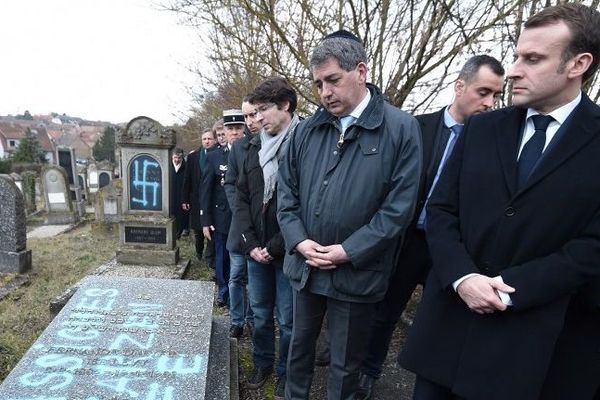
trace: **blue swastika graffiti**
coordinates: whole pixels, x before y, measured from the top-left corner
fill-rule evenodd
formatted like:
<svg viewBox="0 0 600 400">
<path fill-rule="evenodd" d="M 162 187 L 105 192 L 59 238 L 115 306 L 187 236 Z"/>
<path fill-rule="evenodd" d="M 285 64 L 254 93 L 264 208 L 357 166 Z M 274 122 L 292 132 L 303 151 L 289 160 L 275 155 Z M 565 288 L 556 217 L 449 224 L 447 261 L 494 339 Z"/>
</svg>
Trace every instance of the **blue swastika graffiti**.
<svg viewBox="0 0 600 400">
<path fill-rule="evenodd" d="M 147 155 L 140 155 L 133 159 L 130 165 L 129 172 L 130 192 L 130 208 L 138 210 L 162 210 L 162 170 L 159 163 L 153 158 Z"/>
</svg>

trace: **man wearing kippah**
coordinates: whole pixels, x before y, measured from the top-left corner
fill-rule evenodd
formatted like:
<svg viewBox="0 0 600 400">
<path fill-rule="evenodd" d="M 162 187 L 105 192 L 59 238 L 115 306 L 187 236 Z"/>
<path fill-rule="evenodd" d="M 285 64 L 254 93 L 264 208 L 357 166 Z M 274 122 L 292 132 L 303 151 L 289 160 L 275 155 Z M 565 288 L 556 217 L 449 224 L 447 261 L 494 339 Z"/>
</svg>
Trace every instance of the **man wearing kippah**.
<svg viewBox="0 0 600 400">
<path fill-rule="evenodd" d="M 386 103 L 379 88 L 367 83 L 367 56 L 362 44 L 353 34 L 342 30 L 324 38 L 313 51 L 310 62 L 313 81 L 319 93 L 321 106 L 312 117 L 301 122 L 289 141 L 287 154 L 280 164 L 278 188 L 278 217 L 286 248 L 283 272 L 289 277 L 293 295 L 293 323 L 287 367 L 286 400 L 308 399 L 314 368 L 315 346 L 325 312 L 328 319 L 327 330 L 330 342 L 330 360 L 327 389 L 327 399 L 354 399 L 359 389 L 359 369 L 364 356 L 374 304 L 384 297 L 397 253 L 405 231 L 410 224 L 415 207 L 421 166 L 421 146 L 418 123 L 413 117 Z"/>
</svg>

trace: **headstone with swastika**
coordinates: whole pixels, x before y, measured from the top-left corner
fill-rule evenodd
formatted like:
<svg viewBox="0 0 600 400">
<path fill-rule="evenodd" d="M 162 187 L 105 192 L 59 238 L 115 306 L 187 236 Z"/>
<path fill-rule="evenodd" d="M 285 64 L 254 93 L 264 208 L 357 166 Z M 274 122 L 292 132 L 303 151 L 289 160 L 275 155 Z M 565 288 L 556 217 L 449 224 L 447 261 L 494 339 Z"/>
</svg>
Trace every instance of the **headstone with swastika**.
<svg viewBox="0 0 600 400">
<path fill-rule="evenodd" d="M 228 393 L 219 396 L 207 385 L 214 382 L 210 371 L 229 364 L 225 359 L 211 360 L 210 353 L 219 349 L 214 347 L 212 312 L 213 285 L 207 282 L 183 280 L 90 276 L 85 279 L 79 289 L 27 352 L 0 386 L 0 399 L 7 400 L 68 400 L 229 400 Z M 218 382 L 219 386 L 229 387 L 229 381 Z M 226 331 L 219 335 L 228 337 Z M 222 374 L 230 374 L 227 369 Z"/>
<path fill-rule="evenodd" d="M 179 249 L 175 246 L 174 231 L 174 219 L 170 214 L 170 195 L 171 186 L 169 170 L 171 161 L 171 152 L 175 142 L 175 135 L 156 121 L 143 116 L 135 118 L 129 122 L 125 130 L 118 135 L 117 142 L 120 148 L 121 160 L 121 172 L 123 192 L 122 199 L 122 212 L 119 225 L 120 237 L 120 244 L 117 254 L 117 261 L 124 264 L 147 264 L 152 265 L 161 264 L 177 264 L 179 260 Z"/>
</svg>

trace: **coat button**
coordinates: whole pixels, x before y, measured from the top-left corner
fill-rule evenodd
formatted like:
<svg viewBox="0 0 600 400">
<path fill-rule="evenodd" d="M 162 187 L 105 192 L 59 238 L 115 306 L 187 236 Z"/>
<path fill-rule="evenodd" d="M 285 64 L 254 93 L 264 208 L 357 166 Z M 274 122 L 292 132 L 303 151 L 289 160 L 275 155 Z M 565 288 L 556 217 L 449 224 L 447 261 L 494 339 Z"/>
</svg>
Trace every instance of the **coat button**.
<svg viewBox="0 0 600 400">
<path fill-rule="evenodd" d="M 320 212 L 316 211 L 318 212 L 315 212 L 315 216 L 318 217 L 320 216 Z"/>
<path fill-rule="evenodd" d="M 326 181 L 323 181 L 323 185 L 326 186 L 328 185 L 328 180 L 324 180 Z"/>
<path fill-rule="evenodd" d="M 510 217 L 514 216 L 516 214 L 516 210 L 512 207 L 507 207 L 505 210 L 505 216 Z"/>
</svg>

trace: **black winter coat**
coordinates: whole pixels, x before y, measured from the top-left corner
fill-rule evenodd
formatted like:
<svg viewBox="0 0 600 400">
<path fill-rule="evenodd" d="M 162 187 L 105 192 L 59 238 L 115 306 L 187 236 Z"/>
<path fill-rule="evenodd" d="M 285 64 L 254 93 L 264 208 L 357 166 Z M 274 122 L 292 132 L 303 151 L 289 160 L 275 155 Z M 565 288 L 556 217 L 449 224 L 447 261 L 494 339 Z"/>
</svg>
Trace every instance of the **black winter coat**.
<svg viewBox="0 0 600 400">
<path fill-rule="evenodd" d="M 251 250 L 257 247 L 266 247 L 270 255 L 274 258 L 274 262 L 282 262 L 285 251 L 284 243 L 277 219 L 276 213 L 277 209 L 277 195 L 273 196 L 267 204 L 263 206 L 264 188 L 264 178 L 262 169 L 260 165 L 258 152 L 261 148 L 260 136 L 257 135 L 250 140 L 246 157 L 243 163 L 243 167 L 239 172 L 237 186 L 237 210 L 239 231 L 241 235 L 241 247 L 244 253 L 248 254 Z"/>
<path fill-rule="evenodd" d="M 239 172 L 242 168 L 252 136 L 246 127 L 244 136 L 236 141 L 232 144 L 228 160 L 228 166 L 225 178 L 224 188 L 226 193 L 228 202 L 232 213 L 232 220 L 226 246 L 228 251 L 236 253 L 243 253 L 243 246 L 240 233 L 236 206 L 237 190 L 236 186 L 238 180 Z"/>
<path fill-rule="evenodd" d="M 217 232 L 227 235 L 231 224 L 231 213 L 224 188 L 225 176 L 228 166 L 228 161 L 229 149 L 225 146 L 208 153 L 203 177 L 200 196 L 201 210 L 201 225 L 204 227 L 213 226 Z"/>
</svg>

